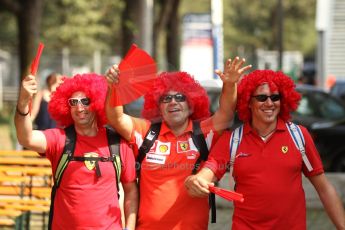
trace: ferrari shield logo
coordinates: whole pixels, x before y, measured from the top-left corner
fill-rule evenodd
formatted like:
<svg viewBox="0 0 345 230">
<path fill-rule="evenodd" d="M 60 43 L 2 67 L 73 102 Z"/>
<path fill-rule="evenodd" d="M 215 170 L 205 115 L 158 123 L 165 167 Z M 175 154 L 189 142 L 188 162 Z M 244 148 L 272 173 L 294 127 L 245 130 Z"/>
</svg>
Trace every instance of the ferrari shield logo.
<svg viewBox="0 0 345 230">
<path fill-rule="evenodd" d="M 86 161 L 85 159 L 84 163 L 87 168 L 87 169 L 92 170 L 96 167 L 95 166 L 96 161 L 92 160 L 94 161 Z M 84 154 L 84 157 L 98 157 L 98 154 L 93 152 L 88 153 Z"/>
<path fill-rule="evenodd" d="M 282 147 L 281 149 L 282 153 L 286 154 L 288 151 L 288 147 L 286 146 L 282 146 Z"/>
<path fill-rule="evenodd" d="M 189 146 L 188 142 L 182 142 L 181 144 L 180 142 L 180 147 L 182 151 L 186 151 L 187 150 Z"/>
</svg>

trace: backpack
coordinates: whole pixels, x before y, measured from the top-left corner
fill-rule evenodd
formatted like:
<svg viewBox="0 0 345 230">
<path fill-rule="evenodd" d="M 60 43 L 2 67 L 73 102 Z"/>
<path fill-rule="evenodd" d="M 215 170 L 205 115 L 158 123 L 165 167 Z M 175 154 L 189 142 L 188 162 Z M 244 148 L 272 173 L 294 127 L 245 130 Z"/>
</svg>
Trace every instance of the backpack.
<svg viewBox="0 0 345 230">
<path fill-rule="evenodd" d="M 112 129 L 106 126 L 106 133 L 109 147 L 110 155 L 109 157 L 78 156 L 74 156 L 74 153 L 76 141 L 76 132 L 73 124 L 72 125 L 64 129 L 66 136 L 65 145 L 56 170 L 54 177 L 54 184 L 52 188 L 51 195 L 51 203 L 49 217 L 49 224 L 48 229 L 52 229 L 52 223 L 54 207 L 54 201 L 56 192 L 60 185 L 63 174 L 68 165 L 69 161 L 94 161 L 97 176 L 100 177 L 101 173 L 98 163 L 98 161 L 105 162 L 112 161 L 115 170 L 117 185 L 117 190 L 119 193 L 119 187 L 121 172 L 121 165 L 120 149 L 119 145 L 120 141 L 120 136 Z"/>
<path fill-rule="evenodd" d="M 292 122 L 285 122 L 286 125 L 290 135 L 295 144 L 296 147 L 300 152 L 302 156 L 303 161 L 309 171 L 312 171 L 313 169 L 310 162 L 307 157 L 306 153 L 305 152 L 305 142 L 304 137 L 300 128 L 300 127 Z M 229 147 L 230 155 L 230 176 L 231 176 L 233 172 L 233 168 L 236 157 L 236 153 L 241 141 L 243 133 L 243 124 L 235 129 L 231 135 L 230 140 L 230 149 Z"/>
<path fill-rule="evenodd" d="M 152 123 L 149 129 L 146 134 L 142 144 L 138 151 L 138 155 L 136 165 L 138 178 L 140 179 L 141 164 L 145 157 L 147 153 L 151 148 L 158 137 L 162 122 Z M 200 163 L 207 160 L 209 152 L 204 136 L 201 130 L 199 121 L 193 121 L 193 131 L 191 136 L 194 144 L 200 153 L 199 157 L 195 163 L 193 167 L 192 174 L 196 174 L 196 173 L 200 166 Z M 211 223 L 216 223 L 216 213 L 215 198 L 215 194 L 210 193 L 209 198 L 209 202 L 211 210 Z"/>
</svg>

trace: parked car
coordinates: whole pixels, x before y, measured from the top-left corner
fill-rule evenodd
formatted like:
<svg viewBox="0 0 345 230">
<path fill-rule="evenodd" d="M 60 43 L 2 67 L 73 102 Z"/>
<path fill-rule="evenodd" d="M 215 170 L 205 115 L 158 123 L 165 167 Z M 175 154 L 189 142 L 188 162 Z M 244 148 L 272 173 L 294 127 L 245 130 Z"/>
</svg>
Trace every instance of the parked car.
<svg viewBox="0 0 345 230">
<path fill-rule="evenodd" d="M 345 172 L 345 106 L 342 101 L 326 92 L 321 89 L 308 85 L 298 85 L 296 89 L 302 96 L 299 107 L 292 115 L 292 121 L 296 123 L 305 126 L 309 131 L 319 152 L 326 171 L 341 172 Z M 216 83 L 207 83 L 203 82 L 202 84 L 208 92 L 210 103 L 210 109 L 211 113 L 215 112 L 219 105 L 219 98 L 221 90 L 221 86 Z M 130 104 L 126 105 L 125 110 L 128 113 L 135 116 L 140 116 L 141 109 L 143 105 L 143 100 L 142 98 Z M 234 122 L 228 126 L 232 128 L 238 127 L 241 123 L 236 115 L 234 121 Z"/>
<path fill-rule="evenodd" d="M 345 103 L 345 80 L 336 80 L 334 84 L 330 90 L 330 94 L 339 98 Z"/>
<path fill-rule="evenodd" d="M 299 107 L 292 115 L 295 123 L 305 126 L 310 132 L 313 138 L 317 148 L 323 161 L 324 166 L 327 171 L 341 172 L 345 172 L 345 147 L 344 143 L 345 137 L 345 104 L 337 98 L 322 90 L 311 86 L 298 86 L 297 91 L 301 93 L 302 97 Z"/>
</svg>

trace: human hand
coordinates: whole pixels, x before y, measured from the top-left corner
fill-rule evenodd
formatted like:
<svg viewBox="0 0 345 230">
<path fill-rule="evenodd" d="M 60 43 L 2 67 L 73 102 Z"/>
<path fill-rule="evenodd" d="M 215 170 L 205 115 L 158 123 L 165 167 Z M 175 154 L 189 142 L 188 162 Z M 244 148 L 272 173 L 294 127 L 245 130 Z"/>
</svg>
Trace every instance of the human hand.
<svg viewBox="0 0 345 230">
<path fill-rule="evenodd" d="M 210 183 L 201 177 L 197 175 L 192 175 L 188 177 L 187 177 L 184 184 L 185 184 L 185 188 L 186 188 L 189 195 L 193 197 L 203 197 L 208 196 L 210 192 L 209 189 L 209 185 L 215 186 L 214 185 L 214 183 Z"/>
<path fill-rule="evenodd" d="M 30 75 L 25 76 L 23 80 L 22 80 L 20 93 L 19 96 L 19 100 L 17 101 L 24 102 L 29 102 L 29 101 L 33 96 L 35 94 L 38 92 L 38 84 L 36 79 L 35 76 L 34 76 L 30 74 Z"/>
<path fill-rule="evenodd" d="M 107 70 L 105 76 L 107 80 L 109 86 L 113 85 L 114 84 L 118 84 L 119 82 L 119 77 L 120 71 L 118 65 L 114 64 L 116 65 L 114 65 Z"/>
<path fill-rule="evenodd" d="M 215 73 L 220 77 L 224 84 L 225 83 L 237 83 L 244 72 L 248 70 L 252 67 L 252 65 L 248 65 L 244 67 L 242 67 L 245 62 L 245 59 L 243 58 L 242 57 L 241 61 L 239 57 L 236 57 L 233 61 L 230 59 L 227 60 L 224 68 L 224 72 L 222 72 L 219 70 L 215 70 Z"/>
</svg>

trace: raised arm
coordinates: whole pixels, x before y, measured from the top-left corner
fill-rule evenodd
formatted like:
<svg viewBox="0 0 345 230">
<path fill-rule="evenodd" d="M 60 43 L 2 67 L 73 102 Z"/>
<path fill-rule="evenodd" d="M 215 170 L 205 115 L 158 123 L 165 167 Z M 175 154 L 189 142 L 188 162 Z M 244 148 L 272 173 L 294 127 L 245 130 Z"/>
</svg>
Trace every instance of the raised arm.
<svg viewBox="0 0 345 230">
<path fill-rule="evenodd" d="M 36 79 L 33 75 L 28 75 L 22 81 L 17 104 L 16 109 L 14 120 L 18 142 L 25 147 L 34 151 L 41 153 L 45 152 L 46 148 L 46 140 L 45 136 L 42 131 L 32 130 L 32 121 L 30 116 L 29 107 L 29 103 L 35 93 L 37 93 L 37 87 L 38 87 Z"/>
<path fill-rule="evenodd" d="M 112 107 L 110 102 L 113 95 L 112 95 L 112 90 L 113 86 L 119 83 L 120 79 L 119 80 L 120 73 L 119 69 L 117 65 L 113 65 L 106 73 L 105 76 L 107 80 L 108 84 L 108 87 L 105 107 L 106 109 L 106 114 L 109 124 L 116 129 L 116 130 L 122 137 L 128 141 L 130 140 L 131 136 L 134 126 L 132 119 L 132 117 L 124 113 L 123 106 L 124 105 L 118 105 L 114 107 Z M 116 93 L 116 90 L 113 91 L 114 92 Z"/>
<path fill-rule="evenodd" d="M 322 174 L 311 177 L 309 177 L 309 179 L 315 188 L 326 211 L 331 220 L 338 230 L 345 230 L 345 214 L 343 205 L 341 200 L 335 189 L 331 183 L 329 182 L 324 173 Z"/>
<path fill-rule="evenodd" d="M 32 103 L 31 116 L 31 120 L 34 121 L 37 116 L 41 105 L 41 101 L 43 100 L 43 90 L 39 91 L 38 91 L 36 95 L 33 98 Z"/>
<path fill-rule="evenodd" d="M 223 130 L 228 127 L 229 124 L 233 119 L 237 101 L 237 83 L 243 73 L 251 68 L 253 66 L 249 65 L 242 67 L 245 62 L 245 59 L 241 59 L 237 56 L 233 61 L 229 59 L 225 62 L 224 72 L 217 70 L 214 72 L 219 76 L 223 83 L 222 91 L 220 96 L 219 103 L 219 108 L 212 117 L 215 128 L 219 131 Z"/>
</svg>

